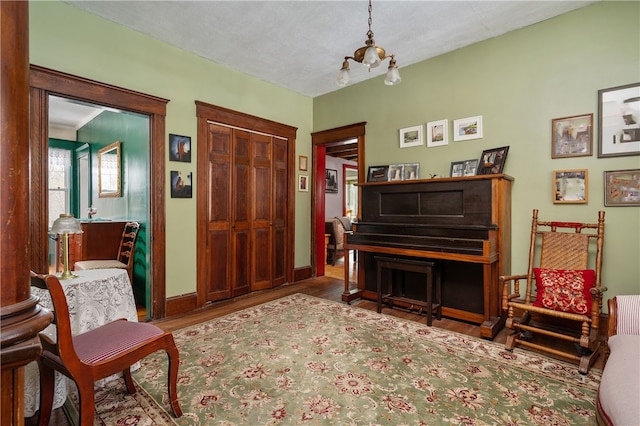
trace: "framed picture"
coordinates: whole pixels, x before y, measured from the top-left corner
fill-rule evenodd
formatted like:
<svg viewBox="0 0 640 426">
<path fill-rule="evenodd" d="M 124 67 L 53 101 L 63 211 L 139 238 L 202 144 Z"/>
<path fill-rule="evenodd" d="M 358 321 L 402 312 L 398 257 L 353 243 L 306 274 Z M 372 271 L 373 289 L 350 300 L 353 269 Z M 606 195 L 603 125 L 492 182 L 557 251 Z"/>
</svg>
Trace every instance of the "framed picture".
<svg viewBox="0 0 640 426">
<path fill-rule="evenodd" d="M 448 119 L 438 121 L 428 122 L 426 126 L 427 132 L 427 147 L 432 147 L 443 146 L 448 144 Z"/>
<path fill-rule="evenodd" d="M 588 114 L 566 117 L 552 119 L 552 145 L 551 159 L 559 158 L 585 156 L 592 156 L 593 136 L 592 137 L 593 122 L 593 113 Z"/>
<path fill-rule="evenodd" d="M 338 179 L 337 170 L 333 169 L 325 169 L 325 193 L 338 193 Z"/>
<path fill-rule="evenodd" d="M 509 145 L 504 147 L 496 148 L 483 151 L 477 166 L 477 175 L 490 174 L 497 174 L 502 173 L 506 160 L 509 148 Z"/>
<path fill-rule="evenodd" d="M 382 166 L 370 166 L 368 169 L 367 182 L 380 182 L 387 181 L 388 177 L 388 171 L 389 167 L 387 164 Z"/>
<path fill-rule="evenodd" d="M 630 170 L 604 171 L 604 184 L 605 188 L 604 201 L 604 206 L 640 206 L 640 169 L 632 169 Z"/>
<path fill-rule="evenodd" d="M 192 198 L 192 173 L 185 173 L 178 171 L 170 171 L 171 179 L 171 198 Z"/>
<path fill-rule="evenodd" d="M 636 155 L 640 155 L 640 82 L 627 85 L 604 89 L 598 91 L 598 158 Z"/>
<path fill-rule="evenodd" d="M 304 175 L 300 174 L 298 178 L 298 191 L 307 192 L 308 192 L 308 175 Z"/>
<path fill-rule="evenodd" d="M 584 169 L 577 170 L 569 170 L 553 171 L 553 203 L 587 203 L 588 199 L 588 170 Z"/>
<path fill-rule="evenodd" d="M 403 167 L 403 180 L 414 180 L 419 178 L 419 163 L 410 163 L 408 164 L 404 164 Z"/>
<path fill-rule="evenodd" d="M 308 169 L 308 157 L 303 155 L 299 155 L 299 170 L 302 171 L 307 171 Z"/>
<path fill-rule="evenodd" d="M 408 147 L 419 146 L 423 144 L 423 131 L 422 126 L 415 126 L 402 129 L 400 129 L 400 148 L 404 148 Z"/>
<path fill-rule="evenodd" d="M 169 134 L 169 157 L 170 161 L 187 162 L 191 163 L 191 138 L 187 136 L 183 136 L 174 134 Z"/>
<path fill-rule="evenodd" d="M 468 160 L 464 161 L 463 176 L 475 176 L 477 172 L 478 164 L 479 160 L 477 159 L 470 159 L 472 160 Z"/>
<path fill-rule="evenodd" d="M 453 120 L 453 129 L 454 141 L 461 141 L 474 139 L 478 139 L 483 137 L 483 131 L 482 116 L 475 116 L 459 119 Z"/>
<path fill-rule="evenodd" d="M 464 161 L 457 161 L 455 162 L 451 162 L 450 175 L 450 177 L 462 177 L 464 172 Z"/>
<path fill-rule="evenodd" d="M 388 181 L 399 181 L 403 180 L 404 174 L 404 164 L 397 164 L 395 165 L 391 165 L 389 166 L 388 175 Z"/>
</svg>

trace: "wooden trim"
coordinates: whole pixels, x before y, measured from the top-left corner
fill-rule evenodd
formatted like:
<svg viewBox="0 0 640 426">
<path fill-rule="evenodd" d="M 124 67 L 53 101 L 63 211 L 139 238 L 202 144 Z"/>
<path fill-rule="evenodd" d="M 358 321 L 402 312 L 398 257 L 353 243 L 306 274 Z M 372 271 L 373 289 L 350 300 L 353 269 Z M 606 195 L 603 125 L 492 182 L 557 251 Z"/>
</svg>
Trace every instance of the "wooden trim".
<svg viewBox="0 0 640 426">
<path fill-rule="evenodd" d="M 166 316 L 169 317 L 185 313 L 195 311 L 198 307 L 197 298 L 197 293 L 194 292 L 178 296 L 167 298 L 166 307 Z"/>
<path fill-rule="evenodd" d="M 30 162 L 32 166 L 30 170 L 31 190 L 30 197 L 31 213 L 30 218 L 31 248 L 41 247 L 42 250 L 35 249 L 31 255 L 31 268 L 42 273 L 47 270 L 47 253 L 43 250 L 48 246 L 47 223 L 48 202 L 47 197 L 47 187 L 48 105 L 49 94 L 89 102 L 147 115 L 150 121 L 150 234 L 151 244 L 150 248 L 151 318 L 157 319 L 165 317 L 166 278 L 165 271 L 165 121 L 167 99 L 161 98 L 49 69 L 31 64 L 30 71 L 31 99 L 30 110 Z"/>
<path fill-rule="evenodd" d="M 296 282 L 311 278 L 313 276 L 312 271 L 312 267 L 310 266 L 304 266 L 306 267 L 296 268 L 294 271 L 294 276 L 293 281 Z"/>
</svg>

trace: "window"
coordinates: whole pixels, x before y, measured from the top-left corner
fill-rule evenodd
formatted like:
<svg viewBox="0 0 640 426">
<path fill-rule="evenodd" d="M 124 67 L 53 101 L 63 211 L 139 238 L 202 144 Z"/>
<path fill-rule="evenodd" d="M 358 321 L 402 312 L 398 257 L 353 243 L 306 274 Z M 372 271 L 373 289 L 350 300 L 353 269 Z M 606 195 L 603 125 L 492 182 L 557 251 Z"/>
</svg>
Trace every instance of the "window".
<svg viewBox="0 0 640 426">
<path fill-rule="evenodd" d="M 49 213 L 49 229 L 52 225 L 54 220 L 62 213 L 66 213 L 70 212 L 70 196 L 71 176 L 72 162 L 71 151 L 59 148 L 49 148 L 48 153 L 49 158 L 48 177 Z"/>
</svg>

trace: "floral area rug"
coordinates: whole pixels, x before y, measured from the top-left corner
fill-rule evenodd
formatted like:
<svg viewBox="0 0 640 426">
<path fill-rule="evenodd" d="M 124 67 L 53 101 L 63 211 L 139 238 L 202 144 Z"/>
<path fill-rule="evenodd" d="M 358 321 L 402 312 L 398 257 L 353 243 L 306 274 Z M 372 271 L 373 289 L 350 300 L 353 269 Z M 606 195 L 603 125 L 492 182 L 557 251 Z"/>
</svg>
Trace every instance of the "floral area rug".
<svg viewBox="0 0 640 426">
<path fill-rule="evenodd" d="M 595 424 L 595 400 L 601 372 L 593 369 L 586 375 L 580 375 L 576 366 L 520 350 L 506 351 L 503 345 L 454 333 L 339 303 L 297 294 L 173 332 L 181 356 L 178 390 L 183 416 L 173 420 L 167 400 L 166 382 L 167 358 L 161 351 L 144 359 L 134 378 L 141 389 L 126 418 L 127 409 L 108 419 L 128 397 L 123 384 L 113 385 L 108 396 L 102 396 L 96 402 L 104 424 L 124 425 L 149 424 L 206 425 L 449 425 L 578 425 Z"/>
</svg>

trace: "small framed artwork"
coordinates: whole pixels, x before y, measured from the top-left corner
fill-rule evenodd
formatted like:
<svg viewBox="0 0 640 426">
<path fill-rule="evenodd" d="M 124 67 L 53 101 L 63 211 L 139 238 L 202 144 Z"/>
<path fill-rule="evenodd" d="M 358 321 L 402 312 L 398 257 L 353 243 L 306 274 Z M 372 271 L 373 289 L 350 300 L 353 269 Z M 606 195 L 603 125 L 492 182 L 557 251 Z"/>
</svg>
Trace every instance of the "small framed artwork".
<svg viewBox="0 0 640 426">
<path fill-rule="evenodd" d="M 403 167 L 403 180 L 414 180 L 419 178 L 419 163 L 410 163 L 408 164 L 404 164 Z"/>
<path fill-rule="evenodd" d="M 593 125 L 593 113 L 588 114 L 566 117 L 552 119 L 552 146 L 551 159 L 559 158 L 585 156 L 591 156 L 593 143 L 592 131 Z"/>
<path fill-rule="evenodd" d="M 477 172 L 478 164 L 479 160 L 477 159 L 470 159 L 472 160 L 468 160 L 464 161 L 463 170 L 463 176 L 475 176 Z"/>
<path fill-rule="evenodd" d="M 400 129 L 400 148 L 419 146 L 423 144 L 423 131 L 422 126 L 416 126 Z"/>
<path fill-rule="evenodd" d="M 299 175 L 298 184 L 298 191 L 307 192 L 308 192 L 308 176 L 306 175 L 301 175 L 303 174 Z"/>
<path fill-rule="evenodd" d="M 325 193 L 338 193 L 338 179 L 337 170 L 333 169 L 325 169 Z"/>
<path fill-rule="evenodd" d="M 604 206 L 640 206 L 640 169 L 630 169 L 632 170 L 604 171 L 605 194 L 604 195 Z"/>
<path fill-rule="evenodd" d="M 448 119 L 438 121 L 428 122 L 426 126 L 427 132 L 427 147 L 432 147 L 443 146 L 448 144 Z"/>
<path fill-rule="evenodd" d="M 368 169 L 367 182 L 382 182 L 387 181 L 388 177 L 388 171 L 389 167 L 387 164 L 382 166 L 370 166 Z"/>
<path fill-rule="evenodd" d="M 575 204 L 580 203 L 587 203 L 588 199 L 588 170 L 584 169 L 580 169 L 576 170 L 562 170 L 553 172 L 553 203 L 571 203 Z"/>
<path fill-rule="evenodd" d="M 454 141 L 462 141 L 474 139 L 478 139 L 483 137 L 483 127 L 482 116 L 474 116 L 465 118 L 457 119 L 453 121 L 453 129 Z"/>
<path fill-rule="evenodd" d="M 506 160 L 509 148 L 509 145 L 504 147 L 496 148 L 483 151 L 477 166 L 477 175 L 490 174 L 497 174 L 502 173 Z"/>
<path fill-rule="evenodd" d="M 174 134 L 169 134 L 169 157 L 170 161 L 187 162 L 191 163 L 191 138 L 187 136 L 183 136 Z"/>
<path fill-rule="evenodd" d="M 451 162 L 450 175 L 450 177 L 462 177 L 464 172 L 464 161 L 457 161 L 455 162 Z"/>
<path fill-rule="evenodd" d="M 640 155 L 640 82 L 598 91 L 598 158 L 623 156 Z"/>
<path fill-rule="evenodd" d="M 404 174 L 404 164 L 397 164 L 395 165 L 391 165 L 389 166 L 388 175 L 388 181 L 399 181 L 403 180 Z"/>
<path fill-rule="evenodd" d="M 185 173 L 178 171 L 170 171 L 171 181 L 171 198 L 192 198 L 192 172 Z"/>
<path fill-rule="evenodd" d="M 308 169 L 308 157 L 303 155 L 299 155 L 299 170 L 302 171 L 307 171 Z"/>
</svg>

